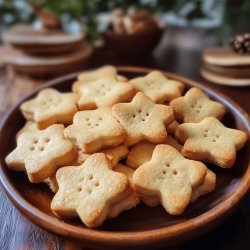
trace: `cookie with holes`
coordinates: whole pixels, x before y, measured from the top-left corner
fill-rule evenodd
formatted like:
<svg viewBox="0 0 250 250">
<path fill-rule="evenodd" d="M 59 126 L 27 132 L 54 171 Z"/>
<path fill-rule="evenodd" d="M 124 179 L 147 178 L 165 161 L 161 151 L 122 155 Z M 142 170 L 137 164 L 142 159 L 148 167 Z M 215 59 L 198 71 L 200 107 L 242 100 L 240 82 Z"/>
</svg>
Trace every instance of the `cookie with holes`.
<svg viewBox="0 0 250 250">
<path fill-rule="evenodd" d="M 192 188 L 192 194 L 190 199 L 190 203 L 194 203 L 200 196 L 203 196 L 210 193 L 215 190 L 216 184 L 216 175 L 211 170 L 207 168 L 205 177 L 203 181 L 200 185 L 193 187 Z M 159 198 L 152 196 L 143 196 L 145 197 L 141 197 L 141 199 L 143 202 L 145 204 L 150 207 L 154 207 L 160 205 L 160 202 Z"/>
<path fill-rule="evenodd" d="M 232 167 L 235 161 L 236 157 L 236 151 L 240 150 L 245 144 L 248 138 L 247 134 L 245 132 L 225 127 L 219 120 L 213 117 L 207 117 L 199 123 L 184 123 L 178 126 L 177 130 L 175 135 L 183 145 L 181 153 L 186 157 L 192 159 L 210 162 L 223 168 L 228 168 Z"/>
<path fill-rule="evenodd" d="M 80 85 L 77 92 L 79 95 L 78 106 L 80 110 L 86 110 L 99 108 L 104 107 L 111 107 L 117 103 L 126 101 L 131 100 L 134 95 L 136 91 L 132 85 L 126 82 L 118 81 L 116 77 L 112 76 L 105 76 L 94 81 L 85 83 Z"/>
<path fill-rule="evenodd" d="M 206 174 L 206 167 L 203 163 L 186 159 L 177 150 L 170 146 L 161 144 L 156 146 L 153 152 L 152 159 L 142 165 L 134 172 L 133 179 L 134 188 L 137 193 L 143 197 L 154 197 L 159 199 L 162 205 L 169 214 L 175 215 L 182 214 L 185 209 L 190 202 L 192 192 L 192 188 L 196 187 L 202 183 Z"/>
<path fill-rule="evenodd" d="M 157 144 L 152 143 L 148 142 L 142 142 L 133 146 L 130 150 L 126 161 L 126 165 L 130 167 L 135 169 L 137 168 L 146 162 L 151 160 L 152 155 L 154 150 L 157 145 Z M 168 135 L 166 144 L 170 145 L 176 149 L 180 152 L 182 147 L 172 136 Z"/>
<path fill-rule="evenodd" d="M 87 160 L 80 166 L 65 167 L 58 170 L 56 174 L 56 178 L 59 186 L 59 189 L 52 201 L 51 207 L 54 212 L 61 217 L 66 218 L 70 218 L 79 216 L 85 225 L 89 227 L 96 227 L 102 224 L 108 215 L 109 209 L 111 206 L 126 198 L 131 192 L 131 188 L 126 175 L 111 170 L 110 162 L 103 153 L 96 153 L 87 158 Z"/>
<path fill-rule="evenodd" d="M 108 218 L 114 218 L 118 216 L 121 212 L 128 210 L 136 206 L 140 203 L 140 198 L 133 189 L 131 193 L 131 194 L 126 197 L 126 198 L 110 207 L 109 211 Z M 122 164 L 119 164 L 114 167 L 114 171 L 122 173 L 126 175 L 129 181 L 131 187 L 133 187 L 133 178 L 134 170 Z"/>
<path fill-rule="evenodd" d="M 29 180 L 34 183 L 40 182 L 53 175 L 59 167 L 65 166 L 75 158 L 77 154 L 77 152 L 75 148 L 71 142 L 65 139 L 63 134 L 64 126 L 58 124 L 54 124 L 43 130 L 26 131 L 20 134 L 17 139 L 17 147 L 7 156 L 5 160 L 7 164 L 10 169 L 18 171 L 22 171 L 26 170 L 28 175 Z"/>
<path fill-rule="evenodd" d="M 170 105 L 173 109 L 175 117 L 177 121 L 186 123 L 187 122 L 199 122 L 202 120 L 207 117 L 215 117 L 220 120 L 222 119 L 226 111 L 226 110 L 225 106 L 217 102 L 210 100 L 208 96 L 199 89 L 194 87 L 193 86 L 185 95 L 185 96 L 177 98 L 174 100 L 170 102 Z"/>
<path fill-rule="evenodd" d="M 143 140 L 147 140 L 154 143 L 162 143 L 166 142 L 167 138 L 166 126 L 174 120 L 173 112 L 171 107 L 164 105 L 155 104 L 152 100 L 143 93 L 142 92 L 138 92 L 130 103 L 121 103 L 117 104 L 112 107 L 112 113 L 124 128 L 127 134 L 125 140 L 124 145 L 132 145 L 138 142 Z"/>
<path fill-rule="evenodd" d="M 58 123 L 68 124 L 72 123 L 73 115 L 78 111 L 77 104 L 77 95 L 73 93 L 61 93 L 56 90 L 51 88 L 47 88 L 39 92 L 39 94 L 34 98 L 23 103 L 20 107 L 22 113 L 26 119 L 32 121 L 36 123 L 39 129 L 43 129 L 53 124 Z"/>
<path fill-rule="evenodd" d="M 82 73 L 80 73 L 77 77 L 77 81 L 73 83 L 72 87 L 72 91 L 74 92 L 78 92 L 81 85 L 86 83 L 88 82 L 92 82 L 104 77 L 109 76 L 117 77 L 117 72 L 116 68 L 110 65 L 106 65 L 97 69 L 86 71 Z"/>
<path fill-rule="evenodd" d="M 112 169 L 115 165 L 116 167 L 120 160 L 124 159 L 127 155 L 129 151 L 127 147 L 123 145 L 119 145 L 119 146 L 111 148 L 107 148 L 100 151 L 99 153 L 104 153 L 109 161 L 110 161 Z M 78 150 L 78 154 L 76 158 L 71 162 L 66 165 L 73 166 L 78 166 L 84 163 L 91 154 L 83 153 L 80 149 L 76 149 Z M 53 175 L 43 181 L 50 187 L 50 188 L 52 192 L 56 193 L 58 190 L 58 184 L 56 180 L 56 176 L 54 175 Z"/>
<path fill-rule="evenodd" d="M 64 133 L 65 137 L 72 141 L 79 148 L 85 153 L 92 153 L 96 152 L 105 147 L 116 146 L 120 144 L 124 141 L 126 133 L 124 129 L 121 125 L 112 115 L 110 108 L 100 108 L 95 110 L 81 111 L 76 113 L 73 119 L 73 124 L 64 129 Z"/>
<path fill-rule="evenodd" d="M 184 85 L 180 82 L 166 78 L 160 71 L 153 71 L 143 77 L 138 77 L 133 79 L 129 81 L 135 88 L 138 91 L 144 92 L 144 94 L 151 98 L 155 103 L 161 103 L 161 104 L 165 102 L 170 101 L 180 96 L 184 88 Z"/>
</svg>

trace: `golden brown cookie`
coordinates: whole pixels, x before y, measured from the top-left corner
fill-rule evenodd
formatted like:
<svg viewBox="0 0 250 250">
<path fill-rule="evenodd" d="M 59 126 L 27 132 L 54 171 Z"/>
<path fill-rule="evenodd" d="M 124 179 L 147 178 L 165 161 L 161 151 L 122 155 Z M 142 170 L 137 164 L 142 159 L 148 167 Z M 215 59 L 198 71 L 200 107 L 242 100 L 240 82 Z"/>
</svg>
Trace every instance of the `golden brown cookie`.
<svg viewBox="0 0 250 250">
<path fill-rule="evenodd" d="M 126 161 L 126 165 L 135 169 L 137 168 L 146 162 L 151 160 L 152 156 L 154 150 L 157 145 L 149 142 L 142 142 L 137 144 L 132 147 L 129 153 Z M 168 135 L 166 144 L 170 145 L 176 149 L 180 152 L 182 147 L 172 136 Z"/>
<path fill-rule="evenodd" d="M 31 121 L 27 121 L 23 127 L 21 127 L 23 128 L 19 130 L 16 135 L 16 140 L 23 132 L 30 131 L 38 130 L 36 123 L 35 123 Z"/>
<path fill-rule="evenodd" d="M 177 128 L 179 124 L 176 120 L 173 120 L 167 127 L 167 133 L 173 135 L 174 135 Z"/>
<path fill-rule="evenodd" d="M 110 207 L 108 217 L 110 218 L 114 218 L 118 216 L 121 212 L 128 210 L 134 207 L 139 204 L 140 200 L 140 197 L 132 190 L 131 194 L 126 197 L 126 198 Z M 134 170 L 124 165 L 120 164 L 119 164 L 115 166 L 114 171 L 122 173 L 126 175 L 130 183 L 130 186 L 133 187 L 133 176 Z"/>
<path fill-rule="evenodd" d="M 77 98 L 76 94 L 70 93 L 61 93 L 56 90 L 51 88 L 47 88 L 39 92 L 39 94 L 34 98 L 23 103 L 20 108 L 25 118 L 36 123 L 39 129 L 43 129 L 53 124 L 58 123 L 71 124 L 74 115 L 78 110 L 76 103 L 77 102 Z"/>
<path fill-rule="evenodd" d="M 203 163 L 186 159 L 174 148 L 168 145 L 157 145 L 153 152 L 152 159 L 148 162 L 145 163 L 136 170 L 133 176 L 134 187 L 138 195 L 158 197 L 162 205 L 168 213 L 175 215 L 183 213 L 184 210 L 190 201 L 192 193 L 192 188 L 203 182 L 206 174 L 206 167 Z"/>
<path fill-rule="evenodd" d="M 180 141 L 184 145 L 182 149 L 182 153 L 185 157 L 196 160 L 207 161 L 215 164 L 223 168 L 228 168 L 232 167 L 235 161 L 236 157 L 236 151 L 241 149 L 245 144 L 248 139 L 247 134 L 242 131 L 225 127 L 220 121 L 213 117 L 209 117 L 204 119 L 199 123 L 186 123 L 179 125 L 176 131 L 176 136 Z"/>
<path fill-rule="evenodd" d="M 220 120 L 222 119 L 226 111 L 226 110 L 225 106 L 217 102 L 210 100 L 208 96 L 199 89 L 194 87 L 193 86 L 185 95 L 185 96 L 177 98 L 174 100 L 170 102 L 170 106 L 173 107 L 174 114 L 177 121 L 186 123 L 189 122 L 199 122 L 202 120 L 207 117 L 215 117 Z"/>
<path fill-rule="evenodd" d="M 73 125 L 68 126 L 64 131 L 65 137 L 69 139 L 76 145 L 85 153 L 91 153 L 96 152 L 104 147 L 115 146 L 120 144 L 124 141 L 125 137 L 125 131 L 122 126 L 118 122 L 112 115 L 110 108 L 100 108 L 96 110 L 82 111 L 76 113 L 73 120 Z"/>
<path fill-rule="evenodd" d="M 65 167 L 58 170 L 56 174 L 56 178 L 59 186 L 59 189 L 52 201 L 51 206 L 52 210 L 58 215 L 64 218 L 79 217 L 87 227 L 96 227 L 102 224 L 108 214 L 110 207 L 115 204 L 124 199 L 127 195 L 131 193 L 131 189 L 127 177 L 123 174 L 111 170 L 110 162 L 103 153 L 96 153 L 87 158 L 87 160 L 80 166 Z"/>
<path fill-rule="evenodd" d="M 73 83 L 72 87 L 72 91 L 78 93 L 80 86 L 88 82 L 92 82 L 106 77 L 116 77 L 117 80 L 123 82 L 127 82 L 128 80 L 127 78 L 121 75 L 117 75 L 117 71 L 115 67 L 110 65 L 106 65 L 97 69 L 86 71 L 82 73 L 79 74 L 77 78 L 77 81 Z"/>
<path fill-rule="evenodd" d="M 207 172 L 203 182 L 199 185 L 193 189 L 191 199 L 191 201 L 189 202 L 193 203 L 201 196 L 205 195 L 213 191 L 214 191 L 216 184 L 216 176 L 211 170 L 207 169 Z"/>
<path fill-rule="evenodd" d="M 192 188 L 192 193 L 190 201 L 190 203 L 194 203 L 200 196 L 203 196 L 213 191 L 214 191 L 216 184 L 216 176 L 212 171 L 207 168 L 205 177 L 203 181 L 200 185 L 193 187 Z M 160 201 L 159 198 L 152 196 L 143 196 L 145 197 L 141 197 L 142 202 L 148 206 L 153 207 L 160 205 Z"/>
<path fill-rule="evenodd" d="M 28 131 L 21 133 L 17 139 L 17 147 L 7 156 L 5 160 L 9 168 L 13 170 L 20 171 L 26 170 L 30 181 L 35 183 L 40 182 L 54 174 L 58 168 L 66 165 L 70 162 L 75 158 L 77 153 L 75 148 L 72 143 L 65 139 L 63 134 L 64 126 L 62 125 L 54 124 L 43 130 Z"/>
<path fill-rule="evenodd" d="M 104 107 L 112 107 L 114 104 L 130 100 L 134 95 L 136 91 L 132 85 L 126 82 L 122 81 L 118 81 L 116 77 L 112 76 L 106 76 L 96 80 L 92 82 L 87 82 L 79 86 L 78 93 L 80 97 L 77 103 L 80 110 L 94 109 Z"/>
<path fill-rule="evenodd" d="M 116 166 L 119 162 L 120 160 L 124 159 L 127 155 L 129 151 L 127 146 L 121 145 L 117 145 L 119 146 L 108 148 L 106 148 L 99 151 L 99 153 L 104 153 L 106 156 L 111 162 L 112 167 Z M 80 165 L 92 154 L 84 153 L 83 153 L 81 149 L 78 149 L 78 155 L 74 161 L 69 165 L 73 166 L 76 165 Z"/>
<path fill-rule="evenodd" d="M 173 80 L 168 79 L 159 71 L 152 71 L 147 75 L 143 77 L 138 77 L 131 80 L 128 82 L 130 83 L 134 86 L 137 91 L 141 91 L 142 92 L 149 97 L 156 103 L 163 103 L 167 101 L 170 101 L 180 96 L 184 88 L 184 85 L 180 82 Z"/>
<path fill-rule="evenodd" d="M 124 145 L 132 145 L 138 142 L 143 140 L 147 140 L 154 143 L 164 143 L 167 139 L 166 126 L 173 121 L 174 118 L 172 110 L 170 107 L 163 105 L 155 104 L 151 99 L 141 92 L 138 92 L 133 99 L 131 103 L 121 103 L 117 104 L 112 107 L 112 113 L 121 124 L 124 128 L 127 134 L 125 140 Z"/>
</svg>

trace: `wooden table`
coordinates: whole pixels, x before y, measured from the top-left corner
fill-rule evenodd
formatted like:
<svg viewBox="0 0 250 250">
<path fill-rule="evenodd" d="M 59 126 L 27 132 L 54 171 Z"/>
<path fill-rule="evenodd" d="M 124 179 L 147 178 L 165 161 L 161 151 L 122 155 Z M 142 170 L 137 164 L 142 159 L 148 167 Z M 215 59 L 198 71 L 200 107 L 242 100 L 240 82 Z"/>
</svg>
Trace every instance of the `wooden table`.
<svg viewBox="0 0 250 250">
<path fill-rule="evenodd" d="M 130 65 L 157 68 L 163 70 L 171 71 L 198 81 L 202 84 L 207 85 L 227 95 L 239 104 L 250 114 L 250 87 L 238 88 L 220 86 L 209 83 L 200 77 L 199 72 L 201 61 L 201 50 L 167 46 L 164 38 L 163 41 L 152 56 L 139 57 L 126 59 L 115 56 L 113 53 L 102 48 L 97 50 L 94 54 L 89 64 L 90 68 L 100 66 L 107 63 L 117 65 Z M 67 242 L 62 238 L 56 236 L 38 227 L 21 215 L 19 211 L 13 206 L 0 187 L 1 210 L 0 208 L 0 249 L 28 249 L 82 249 L 71 242 Z M 216 229 L 205 235 L 182 245 L 173 248 L 182 250 L 191 249 L 226 249 L 230 250 L 237 249 L 241 250 L 250 249 L 250 193 L 242 202 L 238 209 L 229 219 Z M 18 99 L 30 90 L 39 85 L 47 79 L 32 79 L 26 76 L 17 75 L 6 67 L 0 65 L 0 120 L 8 108 L 12 106 Z"/>
</svg>

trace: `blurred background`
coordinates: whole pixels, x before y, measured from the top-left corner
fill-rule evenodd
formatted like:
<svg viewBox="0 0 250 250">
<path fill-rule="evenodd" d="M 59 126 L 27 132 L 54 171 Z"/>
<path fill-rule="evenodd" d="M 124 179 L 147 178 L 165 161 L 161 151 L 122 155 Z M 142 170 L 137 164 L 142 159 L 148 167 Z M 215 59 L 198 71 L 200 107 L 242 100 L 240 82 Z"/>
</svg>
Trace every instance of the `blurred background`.
<svg viewBox="0 0 250 250">
<path fill-rule="evenodd" d="M 250 31 L 250 0 L 178 0 L 174 1 L 160 0 L 109 0 L 105 1 L 97 0 L 62 0 L 58 1 L 40 0 L 0 0 L 0 35 L 10 27 L 19 24 L 26 24 L 36 30 L 46 27 L 52 34 L 59 29 L 68 34 L 74 36 L 81 34 L 83 38 L 91 47 L 91 55 L 81 55 L 86 60 L 82 64 L 82 69 L 89 65 L 98 66 L 108 62 L 118 65 L 152 66 L 162 69 L 176 72 L 183 75 L 191 76 L 199 72 L 202 50 L 214 46 L 229 46 L 230 38 Z M 138 15 L 133 17 L 133 10 L 145 10 L 159 23 L 161 30 L 149 33 L 150 27 L 152 32 L 154 26 L 145 15 L 138 22 Z M 9 33 L 6 40 L 1 35 L 2 41 L 7 44 L 16 45 L 17 36 L 9 38 Z M 13 50 L 1 51 L 9 56 L 6 60 L 2 59 L 1 62 L 13 65 L 13 58 L 8 59 Z M 188 65 L 185 61 L 190 60 L 190 53 L 196 57 L 195 66 Z M 23 43 L 21 47 L 15 46 L 23 52 L 28 52 Z M 45 70 L 36 75 L 52 75 Z M 13 30 L 20 35 L 25 36 L 25 32 Z M 143 48 L 139 51 L 143 42 L 150 43 Z M 43 60 L 45 53 L 39 52 Z M 80 67 L 71 67 L 76 71 Z M 22 71 L 19 64 L 17 71 Z M 145 24 L 146 18 L 149 25 Z M 139 26 L 144 22 L 144 27 Z M 28 53 L 31 58 L 33 53 Z M 94 64 L 90 62 L 99 61 Z M 31 41 L 26 41 L 28 45 Z M 93 58 L 89 62 L 89 57 Z M 142 59 L 146 56 L 147 60 Z"/>
</svg>

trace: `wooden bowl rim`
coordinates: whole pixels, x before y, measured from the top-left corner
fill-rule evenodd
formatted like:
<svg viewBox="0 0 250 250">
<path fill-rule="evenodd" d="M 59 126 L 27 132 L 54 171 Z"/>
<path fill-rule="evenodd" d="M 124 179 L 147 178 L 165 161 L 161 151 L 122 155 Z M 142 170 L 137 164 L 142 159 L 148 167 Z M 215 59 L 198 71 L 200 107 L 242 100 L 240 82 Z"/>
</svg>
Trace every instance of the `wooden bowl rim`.
<svg viewBox="0 0 250 250">
<path fill-rule="evenodd" d="M 132 245 L 144 245 L 150 242 L 155 242 L 180 236 L 195 230 L 197 231 L 218 218 L 223 217 L 226 211 L 231 211 L 240 201 L 247 192 L 248 192 L 250 184 L 250 164 L 249 162 L 245 173 L 242 177 L 237 190 L 229 197 L 212 209 L 194 218 L 164 228 L 141 231 L 125 232 L 103 231 L 99 231 L 96 229 L 83 228 L 64 223 L 58 219 L 50 216 L 38 209 L 23 198 L 16 188 L 12 186 L 4 172 L 3 167 L 0 168 L 0 178 L 1 184 L 13 204 L 31 220 L 42 227 L 47 229 L 62 236 L 79 239 L 80 240 L 86 240 L 101 244 L 108 244 L 117 245 L 126 243 L 127 246 Z M 199 88 L 206 91 L 209 95 L 214 96 L 221 100 L 226 100 L 231 109 L 238 112 L 241 119 L 245 124 L 248 129 L 248 134 L 250 131 L 249 127 L 250 121 L 249 115 L 237 104 L 229 98 L 220 93 L 209 88 L 201 85 L 196 82 L 169 72 L 163 72 L 166 76 Z M 55 84 L 75 78 L 79 72 L 77 72 L 51 80 L 35 89 L 22 98 L 14 107 L 7 112 L 1 121 L 0 126 L 0 131 L 11 114 L 23 101 L 40 90 L 47 87 L 55 85 Z M 149 68 L 132 67 L 128 66 L 116 67 L 120 73 L 138 73 L 145 74 L 153 70 Z"/>
</svg>

